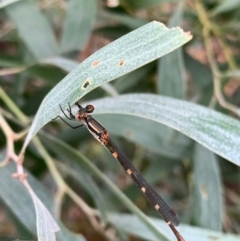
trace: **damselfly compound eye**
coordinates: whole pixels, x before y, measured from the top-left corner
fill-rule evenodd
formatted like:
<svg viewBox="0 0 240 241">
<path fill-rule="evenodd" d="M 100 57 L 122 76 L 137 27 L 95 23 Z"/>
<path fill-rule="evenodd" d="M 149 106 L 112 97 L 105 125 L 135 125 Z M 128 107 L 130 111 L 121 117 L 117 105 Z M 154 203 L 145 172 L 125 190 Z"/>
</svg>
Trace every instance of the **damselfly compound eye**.
<svg viewBox="0 0 240 241">
<path fill-rule="evenodd" d="M 86 112 L 88 113 L 92 113 L 94 110 L 94 106 L 92 105 L 87 105 L 86 108 Z"/>
</svg>

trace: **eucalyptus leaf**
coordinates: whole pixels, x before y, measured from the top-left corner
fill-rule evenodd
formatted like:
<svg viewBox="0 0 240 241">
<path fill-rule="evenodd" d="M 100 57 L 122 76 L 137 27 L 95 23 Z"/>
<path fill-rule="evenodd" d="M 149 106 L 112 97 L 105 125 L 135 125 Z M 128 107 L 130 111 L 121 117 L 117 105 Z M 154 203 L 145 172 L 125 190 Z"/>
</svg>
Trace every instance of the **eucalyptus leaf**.
<svg viewBox="0 0 240 241">
<path fill-rule="evenodd" d="M 213 230 L 220 231 L 222 230 L 223 214 L 224 207 L 223 206 L 222 189 L 222 185 L 220 179 L 220 175 L 218 163 L 215 155 L 207 149 L 197 143 L 195 147 L 194 158 L 194 168 L 193 179 L 194 183 L 193 196 L 193 204 L 195 212 L 194 218 L 198 225 L 199 226 Z"/>
<path fill-rule="evenodd" d="M 53 57 L 55 58 L 50 58 L 44 61 L 43 60 L 43 64 L 47 64 L 55 66 L 60 68 L 67 72 L 69 72 L 71 71 L 78 66 L 79 63 L 63 57 Z M 106 83 L 101 86 L 101 87 L 103 90 L 111 96 L 115 96 L 118 94 L 113 86 L 110 85 L 112 84 Z"/>
<path fill-rule="evenodd" d="M 164 95 L 180 99 L 185 99 L 186 92 L 185 75 L 185 70 L 183 58 L 182 53 L 182 48 L 179 48 L 165 56 L 162 57 L 158 62 L 158 92 Z M 180 1 L 177 8 L 173 14 L 168 25 L 171 27 L 178 25 L 182 20 L 183 2 L 184 1 Z"/>
<path fill-rule="evenodd" d="M 240 1 L 238 0 L 224 0 L 220 1 L 219 5 L 213 10 L 213 14 L 215 15 L 219 14 L 224 13 L 238 9 L 240 6 Z"/>
<path fill-rule="evenodd" d="M 184 33 L 180 28 L 167 29 L 163 24 L 154 21 L 120 38 L 98 51 L 83 62 L 71 72 L 54 88 L 50 92 L 43 101 L 37 113 L 24 144 L 24 150 L 31 139 L 41 127 L 60 113 L 59 108 L 59 104 L 61 104 L 64 110 L 67 106 L 68 102 L 73 103 L 80 98 L 92 90 L 101 85 L 123 75 L 172 51 L 190 40 L 192 36 L 188 33 Z"/>
<path fill-rule="evenodd" d="M 163 95 L 180 99 L 185 99 L 186 93 L 185 74 L 185 70 L 182 52 L 182 48 L 178 48 L 171 53 L 162 57 L 162 58 L 158 60 L 158 79 L 157 83 L 158 91 L 161 95 Z M 178 25 L 182 20 L 182 14 L 184 3 L 183 1 L 180 1 L 176 9 L 170 19 L 168 26 L 171 27 Z M 174 131 L 169 130 L 166 139 L 170 139 L 174 138 Z"/>
<path fill-rule="evenodd" d="M 88 39 L 91 33 L 93 25 L 95 21 L 97 6 L 97 0 L 70 0 L 68 3 L 67 14 L 63 29 L 63 33 L 61 43 L 61 48 L 62 52 L 77 50 L 81 50 L 85 46 Z"/>
<path fill-rule="evenodd" d="M 56 240 L 55 233 L 59 231 L 60 229 L 56 223 L 52 216 L 41 201 L 37 196 L 31 188 L 29 191 L 29 192 L 33 200 L 35 208 L 37 221 L 37 232 L 38 240 L 41 241 L 54 241 Z"/>
<path fill-rule="evenodd" d="M 91 102 L 95 107 L 95 114 L 104 114 L 108 113 L 115 114 L 123 114 L 137 116 L 163 124 L 172 128 L 188 136 L 208 149 L 232 162 L 237 165 L 240 165 L 240 141 L 239 137 L 240 133 L 240 122 L 232 118 L 218 112 L 190 102 L 175 99 L 168 97 L 159 96 L 152 94 L 130 94 L 126 95 L 122 95 L 114 98 L 106 98 Z M 76 109 L 72 111 L 75 113 Z"/>
<path fill-rule="evenodd" d="M 26 0 L 22 1 L 18 1 L 4 8 L 7 13 L 12 20 L 16 27 L 21 38 L 31 53 L 38 62 L 46 58 L 55 56 L 59 52 L 57 43 L 55 37 L 51 28 L 44 15 L 40 11 L 37 7 L 35 2 L 30 0 Z"/>
</svg>

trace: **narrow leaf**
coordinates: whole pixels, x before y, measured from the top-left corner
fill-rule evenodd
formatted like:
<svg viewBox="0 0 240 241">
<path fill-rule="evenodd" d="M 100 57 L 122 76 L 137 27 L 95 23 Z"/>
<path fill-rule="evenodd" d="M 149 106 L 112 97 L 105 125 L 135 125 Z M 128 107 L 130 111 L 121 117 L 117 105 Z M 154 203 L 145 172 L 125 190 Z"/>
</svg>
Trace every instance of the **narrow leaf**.
<svg viewBox="0 0 240 241">
<path fill-rule="evenodd" d="M 52 57 L 58 54 L 58 46 L 51 28 L 44 16 L 37 7 L 35 2 L 30 0 L 25 0 L 23 1 L 19 1 L 5 7 L 5 10 L 16 26 L 18 33 L 28 49 L 38 62 L 48 57 Z"/>
<path fill-rule="evenodd" d="M 221 231 L 222 227 L 223 210 L 224 210 L 223 206 L 222 191 L 218 163 L 214 154 L 207 149 L 202 146 L 197 144 L 195 148 L 194 161 L 194 169 L 193 178 L 194 182 L 193 199 L 193 204 L 195 212 L 195 219 L 199 226 L 213 230 Z"/>
<path fill-rule="evenodd" d="M 185 90 L 186 90 L 184 74 L 185 74 L 184 62 L 183 61 L 182 50 L 183 49 L 179 48 L 165 56 L 164 56 L 157 62 L 159 63 L 158 70 L 158 92 L 164 95 L 177 98 L 180 99 L 185 99 Z M 178 5 L 178 6 L 171 19 L 170 18 L 169 27 L 171 27 L 175 26 L 180 22 L 181 22 L 182 17 L 183 1 L 181 1 Z"/>
<path fill-rule="evenodd" d="M 63 57 L 53 57 L 55 58 L 50 58 L 44 61 L 43 63 L 45 64 L 49 64 L 60 68 L 67 72 L 69 72 L 71 71 L 78 66 L 79 63 Z M 117 94 L 116 90 L 110 85 L 112 84 L 106 83 L 101 86 L 101 87 L 103 90 L 111 96 L 116 96 Z"/>
<path fill-rule="evenodd" d="M 227 12 L 232 11 L 239 8 L 240 6 L 240 1 L 238 0 L 224 0 L 220 1 L 219 5 L 213 10 L 213 14 L 215 15 Z"/>
<path fill-rule="evenodd" d="M 73 103 L 80 98 L 92 90 L 101 85 L 125 74 L 172 51 L 183 44 L 190 40 L 192 36 L 188 33 L 184 33 L 181 29 L 177 28 L 169 29 L 159 22 L 152 22 L 126 35 L 115 41 L 98 51 L 83 62 L 63 79 L 45 98 L 42 103 L 35 118 L 25 142 L 23 150 L 25 149 L 32 137 L 36 134 L 39 129 L 49 121 L 60 113 L 59 108 L 60 103 L 64 109 L 68 106 L 68 102 Z"/>
<path fill-rule="evenodd" d="M 67 14 L 63 29 L 63 34 L 61 44 L 62 44 L 61 48 L 63 53 L 64 52 L 76 50 L 80 50 L 85 46 L 88 39 L 91 33 L 95 20 L 97 9 L 97 0 L 69 0 L 68 5 Z"/>
<path fill-rule="evenodd" d="M 179 99 L 185 99 L 186 90 L 184 74 L 185 74 L 185 70 L 184 65 L 182 53 L 182 48 L 178 48 L 171 53 L 162 57 L 162 58 L 158 60 L 158 79 L 157 84 L 158 92 L 162 95 L 173 97 Z M 169 27 L 177 26 L 182 20 L 183 1 L 180 1 L 169 22 Z M 165 136 L 166 140 L 170 140 L 170 139 L 174 138 L 174 131 L 169 130 L 167 135 Z"/>
<path fill-rule="evenodd" d="M 33 200 L 35 208 L 37 219 L 37 232 L 38 240 L 41 241 L 54 241 L 56 240 L 55 236 L 55 232 L 58 232 L 60 229 L 51 215 L 44 205 L 34 192 L 33 190 L 29 190 L 31 196 Z"/>
<path fill-rule="evenodd" d="M 95 114 L 101 114 L 110 113 L 132 115 L 155 121 L 161 123 L 181 132 L 217 154 L 238 165 L 240 165 L 240 122 L 232 118 L 218 112 L 190 102 L 180 100 L 176 100 L 168 97 L 164 97 L 151 94 L 127 94 L 129 95 L 124 95 L 113 98 L 106 98 L 96 101 L 91 102 L 95 107 Z"/>
</svg>

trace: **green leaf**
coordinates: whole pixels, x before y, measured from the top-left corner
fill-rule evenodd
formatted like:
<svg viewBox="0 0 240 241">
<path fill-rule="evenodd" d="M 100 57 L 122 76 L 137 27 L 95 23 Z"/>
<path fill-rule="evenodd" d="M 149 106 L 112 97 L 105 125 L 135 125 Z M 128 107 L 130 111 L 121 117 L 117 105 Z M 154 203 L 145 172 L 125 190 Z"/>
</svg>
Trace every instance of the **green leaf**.
<svg viewBox="0 0 240 241">
<path fill-rule="evenodd" d="M 58 46 L 51 28 L 44 16 L 39 10 L 34 2 L 30 0 L 23 0 L 25 1 L 20 1 L 7 6 L 5 10 L 14 23 L 23 42 L 24 42 L 28 49 L 38 62 L 46 58 L 55 56 L 58 52 Z"/>
<path fill-rule="evenodd" d="M 54 58 L 50 58 L 43 62 L 45 64 L 49 64 L 60 68 L 67 72 L 69 72 L 71 71 L 78 66 L 79 63 L 75 61 L 73 61 L 69 59 L 61 57 L 56 57 Z M 110 84 L 106 83 L 101 86 L 102 89 L 111 96 L 116 96 L 118 94 L 114 88 Z"/>
<path fill-rule="evenodd" d="M 160 241 L 150 233 L 139 220 L 136 216 L 124 214 L 115 214 L 113 213 L 109 215 L 109 219 L 112 224 L 122 230 L 129 235 L 133 235 L 142 239 L 153 241 Z M 236 235 L 217 232 L 211 230 L 194 227 L 187 225 L 182 224 L 178 229 L 181 233 L 185 240 L 202 241 L 218 240 L 225 241 L 239 241 L 240 235 Z M 172 237 L 171 241 L 176 239 L 171 232 L 169 228 L 165 225 L 163 221 L 155 218 L 151 218 L 151 221 L 155 223 L 159 227 L 165 231 L 168 235 Z"/>
<path fill-rule="evenodd" d="M 87 0 L 89 1 L 81 0 L 69 0 L 68 5 L 67 14 L 63 29 L 63 33 L 61 42 L 61 46 L 62 52 L 77 50 L 81 50 L 85 46 L 90 35 L 95 21 L 97 9 L 97 0 Z"/>
<path fill-rule="evenodd" d="M 182 52 L 182 48 L 179 48 L 158 60 L 158 76 L 157 87 L 159 94 L 180 99 L 185 99 L 186 91 L 186 81 L 184 77 L 185 71 L 183 57 Z M 169 22 L 169 27 L 173 27 L 182 22 L 183 1 L 180 2 Z M 166 139 L 171 140 L 175 135 L 173 131 L 168 130 L 168 135 L 166 135 Z"/>
<path fill-rule="evenodd" d="M 60 229 L 56 223 L 52 216 L 41 201 L 34 192 L 33 190 L 29 190 L 29 192 L 31 196 L 34 203 L 36 213 L 37 225 L 37 232 L 38 240 L 41 241 L 54 241 L 56 240 L 55 233 L 59 231 Z"/>
<path fill-rule="evenodd" d="M 238 0 L 222 0 L 218 6 L 213 10 L 213 14 L 215 15 L 231 11 L 236 10 L 240 7 L 240 1 Z"/>
<path fill-rule="evenodd" d="M 158 92 L 162 95 L 170 96 L 179 99 L 185 99 L 186 86 L 185 85 L 184 72 L 182 54 L 182 50 L 180 49 L 176 49 L 176 50 L 169 54 L 163 57 L 160 61 L 159 72 L 158 77 L 159 75 L 158 86 Z"/>
<path fill-rule="evenodd" d="M 96 101 L 92 101 L 92 103 L 95 107 L 95 114 L 104 114 L 109 113 L 113 114 L 130 115 L 141 117 L 150 120 L 166 125 L 188 136 L 192 139 L 196 141 L 217 154 L 238 165 L 240 165 L 240 122 L 232 118 L 220 113 L 202 106 L 185 101 L 172 99 L 173 98 L 159 96 L 151 94 L 129 94 L 116 97 L 117 98 L 106 98 Z M 76 109 L 72 111 L 75 113 Z"/>
<path fill-rule="evenodd" d="M 64 110 L 67 106 L 68 102 L 73 103 L 80 98 L 92 90 L 101 85 L 123 75 L 168 53 L 190 40 L 192 36 L 188 33 L 185 33 L 179 28 L 168 29 L 162 24 L 158 22 L 152 22 L 118 39 L 95 53 L 83 62 L 63 79 L 45 98 L 42 103 L 35 118 L 25 142 L 24 149 L 32 138 L 42 126 L 60 113 L 59 108 L 59 104 L 61 104 Z"/>
<path fill-rule="evenodd" d="M 36 218 L 33 201 L 26 188 L 22 184 L 19 180 L 12 178 L 11 174 L 15 172 L 16 168 L 14 163 L 9 163 L 6 167 L 0 168 L 1 183 L 0 186 L 0 197 L 16 216 L 23 225 L 33 234 L 37 235 L 36 227 Z M 52 212 L 53 206 L 53 200 L 50 193 L 46 189 L 42 184 L 35 179 L 33 177 L 29 172 L 27 178 L 27 179 L 38 198 L 34 197 L 38 212 L 42 207 L 43 203 L 50 212 Z M 69 231 L 59 222 L 58 223 L 61 229 L 61 231 L 56 234 L 58 241 L 82 241 L 85 239 L 80 235 L 76 235 Z M 42 218 L 41 220 L 37 220 L 37 222 L 42 221 L 44 222 L 40 224 L 43 228 L 46 224 Z M 39 215 L 44 215 L 45 211 L 39 213 Z"/>
<path fill-rule="evenodd" d="M 223 214 L 224 207 L 223 206 L 222 191 L 220 178 L 220 174 L 217 160 L 215 155 L 211 152 L 202 146 L 197 144 L 195 148 L 194 159 L 194 167 L 193 180 L 194 184 L 193 193 L 193 203 L 195 214 L 195 219 L 198 225 L 199 226 L 213 230 L 220 231 L 222 230 Z"/>
<path fill-rule="evenodd" d="M 182 50 L 183 49 L 179 48 L 178 49 L 161 58 L 158 62 L 159 66 L 158 67 L 158 91 L 160 94 L 180 99 L 185 99 L 185 95 L 186 89 L 185 83 L 186 81 L 184 77 L 185 71 L 183 58 L 182 54 Z M 178 5 L 178 6 L 171 19 L 170 18 L 169 27 L 171 27 L 176 26 L 178 23 L 182 21 L 182 16 L 183 2 L 181 1 Z"/>
</svg>

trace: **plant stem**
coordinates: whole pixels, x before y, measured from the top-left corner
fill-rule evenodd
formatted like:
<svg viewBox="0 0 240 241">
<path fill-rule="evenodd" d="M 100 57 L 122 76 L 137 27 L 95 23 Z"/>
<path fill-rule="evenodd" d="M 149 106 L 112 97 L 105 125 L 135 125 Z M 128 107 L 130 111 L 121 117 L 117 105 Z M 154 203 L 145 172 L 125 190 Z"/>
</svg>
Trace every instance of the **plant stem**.
<svg viewBox="0 0 240 241">
<path fill-rule="evenodd" d="M 19 120 L 25 124 L 28 124 L 29 123 L 29 119 L 24 114 L 15 104 L 9 97 L 1 87 L 0 88 L 0 98 L 2 98 L 2 99 L 11 111 L 13 113 L 19 118 Z"/>
<path fill-rule="evenodd" d="M 207 16 L 206 11 L 205 11 L 201 1 L 197 0 L 195 0 L 195 5 L 201 24 L 202 22 L 203 28 L 203 36 L 206 49 L 206 52 L 211 69 L 213 73 L 214 93 L 220 105 L 225 108 L 231 111 L 237 115 L 240 116 L 240 109 L 236 106 L 226 101 L 223 94 L 222 95 L 221 82 L 221 77 L 222 75 L 215 60 L 212 45 L 210 32 L 213 31 L 213 27 Z M 226 51 L 226 47 L 227 46 L 223 45 L 228 57 L 232 61 L 230 65 L 234 67 L 234 64 L 232 60 L 229 55 L 229 51 L 230 50 Z"/>
</svg>

